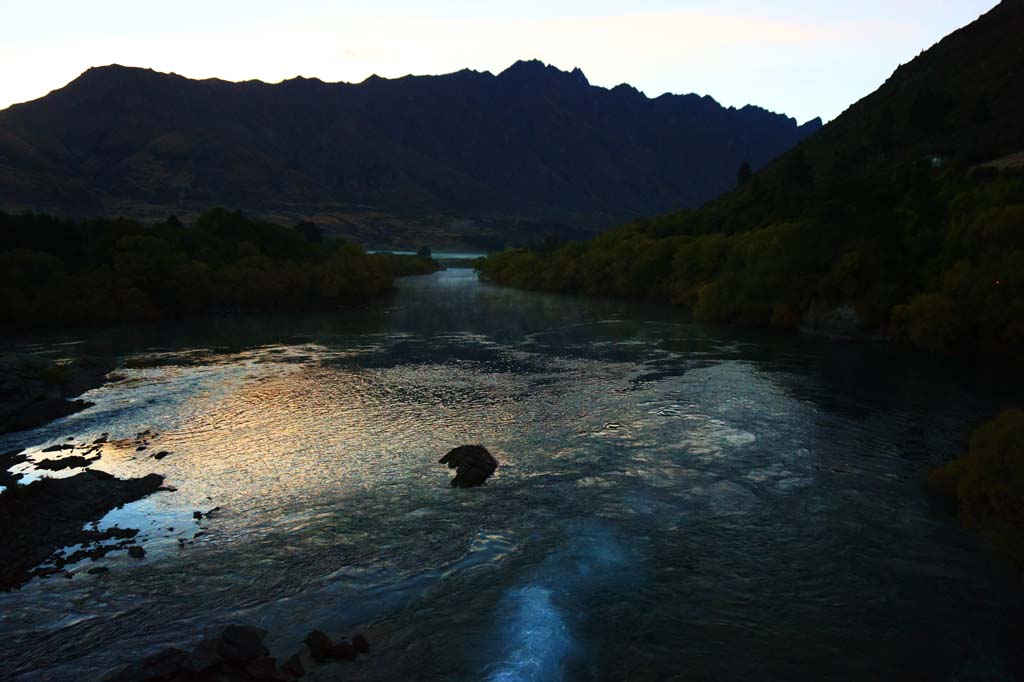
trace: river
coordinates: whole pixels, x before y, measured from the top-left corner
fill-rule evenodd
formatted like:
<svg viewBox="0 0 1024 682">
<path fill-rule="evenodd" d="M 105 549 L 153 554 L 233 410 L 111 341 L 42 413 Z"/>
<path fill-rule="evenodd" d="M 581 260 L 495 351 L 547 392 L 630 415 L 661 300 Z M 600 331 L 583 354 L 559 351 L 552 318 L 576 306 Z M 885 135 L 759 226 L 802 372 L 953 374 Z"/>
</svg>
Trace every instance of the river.
<svg viewBox="0 0 1024 682">
<path fill-rule="evenodd" d="M 130 364 L 125 380 L 89 392 L 95 407 L 44 427 L 0 438 L 0 452 L 23 447 L 34 453 L 65 438 L 126 437 L 150 428 L 170 455 L 158 461 L 129 449 L 108 451 L 93 467 L 126 477 L 160 472 L 174 488 L 110 513 L 102 524 L 140 528 L 145 560 L 114 552 L 98 562 L 111 572 L 90 576 L 88 561 L 74 567 L 75 579 L 38 579 L 0 598 L 0 679 L 88 681 L 168 645 L 188 647 L 228 623 L 257 624 L 269 629 L 268 646 L 283 661 L 314 627 L 338 636 L 364 631 L 373 647 L 370 657 L 313 670 L 305 679 L 326 680 L 347 672 L 361 680 L 1010 680 L 1023 608 L 1018 585 L 922 486 L 927 467 L 960 454 L 971 428 L 992 416 L 1020 383 L 997 369 L 968 367 L 882 345 L 700 327 L 678 319 L 672 309 L 529 293 L 479 283 L 471 270 L 453 270 L 401 280 L 394 296 L 339 314 L 234 317 L 120 327 L 19 339 L 15 346 L 63 358 L 87 350 L 116 354 Z M 485 444 L 502 464 L 482 489 L 453 490 L 438 457 L 464 442 Z M 222 510 L 197 522 L 192 511 Z"/>
</svg>

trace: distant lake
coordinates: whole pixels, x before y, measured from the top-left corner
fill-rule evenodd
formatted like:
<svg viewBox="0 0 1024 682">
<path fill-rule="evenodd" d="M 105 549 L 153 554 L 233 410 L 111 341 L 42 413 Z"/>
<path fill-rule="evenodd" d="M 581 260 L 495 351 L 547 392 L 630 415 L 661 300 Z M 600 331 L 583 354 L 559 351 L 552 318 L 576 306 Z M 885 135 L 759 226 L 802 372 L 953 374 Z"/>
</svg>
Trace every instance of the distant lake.
<svg viewBox="0 0 1024 682">
<path fill-rule="evenodd" d="M 228 623 L 261 624 L 278 661 L 289 657 L 313 627 L 340 636 L 366 631 L 373 652 L 353 663 L 319 667 L 302 679 L 417 680 L 1009 680 L 1024 605 L 1011 575 L 983 553 L 979 541 L 922 490 L 927 467 L 960 454 L 970 431 L 1017 393 L 1021 378 L 877 345 L 701 327 L 679 319 L 673 309 L 521 292 L 483 284 L 466 268 L 399 280 L 395 295 L 339 314 L 227 317 L 30 337 L 17 346 L 60 357 L 95 348 L 130 361 L 125 380 L 87 393 L 95 407 L 33 431 L 0 437 L 0 451 L 41 448 L 66 438 L 126 437 L 148 428 L 160 432 L 156 447 L 172 453 L 159 462 L 131 451 L 105 456 L 94 467 L 125 477 L 160 472 L 178 492 L 160 493 L 111 513 L 103 522 L 142 529 L 143 561 L 117 554 L 73 567 L 75 578 L 38 580 L 0 598 L 0 679 L 88 681 L 166 646 L 190 647 Z M 438 459 L 450 448 L 467 442 L 486 445 L 502 464 L 484 488 L 454 491 Z M 223 509 L 197 523 L 193 510 Z M 97 564 L 111 568 L 103 577 L 85 573 Z"/>
</svg>

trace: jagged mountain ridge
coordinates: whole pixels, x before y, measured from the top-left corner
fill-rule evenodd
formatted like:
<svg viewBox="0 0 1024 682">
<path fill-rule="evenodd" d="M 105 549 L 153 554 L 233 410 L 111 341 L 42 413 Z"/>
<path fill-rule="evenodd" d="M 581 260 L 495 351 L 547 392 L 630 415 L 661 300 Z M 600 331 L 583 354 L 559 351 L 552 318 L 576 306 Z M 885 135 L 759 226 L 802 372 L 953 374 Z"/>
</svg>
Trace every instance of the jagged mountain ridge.
<svg viewBox="0 0 1024 682">
<path fill-rule="evenodd" d="M 725 108 L 706 95 L 664 95 L 651 99 L 626 84 L 607 89 L 590 85 L 582 71 L 565 72 L 537 61 L 519 62 L 497 75 L 466 70 L 442 76 L 372 77 L 357 85 L 298 78 L 275 84 L 202 80 L 117 65 L 90 69 L 67 86 L 35 101 L 0 111 L 0 209 L 36 209 L 74 216 L 116 213 L 146 218 L 222 205 L 259 215 L 331 217 L 332 212 L 357 227 L 362 214 L 429 215 L 497 223 L 502 230 L 598 230 L 632 217 L 701 204 L 732 187 L 742 161 L 760 167 L 820 127 L 818 119 L 799 127 L 793 119 L 755 107 Z"/>
</svg>

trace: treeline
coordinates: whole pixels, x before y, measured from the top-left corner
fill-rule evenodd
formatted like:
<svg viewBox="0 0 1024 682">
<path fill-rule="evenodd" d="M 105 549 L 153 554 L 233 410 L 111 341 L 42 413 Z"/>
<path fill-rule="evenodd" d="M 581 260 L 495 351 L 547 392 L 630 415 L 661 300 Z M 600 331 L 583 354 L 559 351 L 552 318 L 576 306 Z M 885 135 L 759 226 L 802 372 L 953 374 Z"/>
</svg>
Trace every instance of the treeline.
<svg viewBox="0 0 1024 682">
<path fill-rule="evenodd" d="M 1020 354 L 1024 347 L 1024 172 L 932 167 L 929 161 L 902 165 L 890 173 L 864 178 L 821 178 L 817 188 L 802 188 L 803 181 L 783 173 L 780 178 L 756 178 L 727 199 L 702 210 L 635 222 L 586 242 L 508 251 L 490 256 L 478 268 L 485 279 L 526 289 L 669 301 L 691 311 L 696 321 L 794 327 L 820 324 L 841 307 L 854 310 L 856 331 L 904 338 L 920 346 L 942 351 Z M 753 214 L 754 229 L 742 230 L 744 216 Z M 735 213 L 722 220 L 725 209 Z"/>
<path fill-rule="evenodd" d="M 236 212 L 214 208 L 187 225 L 174 218 L 152 226 L 125 219 L 101 219 L 75 222 L 29 213 L 18 215 L 0 214 L 0 327 L 10 331 L 26 327 L 142 320 L 198 314 L 220 310 L 292 309 L 360 303 L 392 289 L 394 276 L 431 268 L 430 261 L 413 257 L 407 262 L 367 254 L 359 245 L 326 240 L 310 222 L 291 228 L 247 218 Z"/>
<path fill-rule="evenodd" d="M 483 277 L 498 283 L 539 290 L 669 301 L 689 310 L 698 321 L 811 328 L 830 333 L 887 335 L 938 351 L 1014 355 L 1024 352 L 1024 111 L 1024 69 L 1020 68 L 1024 4 L 1004 2 L 973 24 L 955 33 L 898 70 L 880 89 L 849 108 L 843 115 L 756 174 L 741 166 L 734 191 L 698 209 L 637 221 L 583 243 L 545 244 L 490 256 L 479 268 Z"/>
</svg>

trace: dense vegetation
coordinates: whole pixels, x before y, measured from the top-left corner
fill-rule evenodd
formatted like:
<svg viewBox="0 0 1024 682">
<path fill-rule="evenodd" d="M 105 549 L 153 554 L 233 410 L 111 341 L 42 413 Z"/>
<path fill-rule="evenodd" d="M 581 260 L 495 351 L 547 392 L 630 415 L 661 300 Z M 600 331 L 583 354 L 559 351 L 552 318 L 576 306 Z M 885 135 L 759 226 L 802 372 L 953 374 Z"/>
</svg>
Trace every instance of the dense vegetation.
<svg viewBox="0 0 1024 682">
<path fill-rule="evenodd" d="M 837 120 L 756 175 L 741 167 L 735 191 L 701 208 L 635 222 L 581 243 L 547 243 L 490 256 L 480 267 L 481 275 L 500 284 L 550 291 L 664 300 L 685 307 L 698 321 L 812 327 L 844 333 L 876 333 L 899 337 L 933 350 L 1020 355 L 1024 349 L 1024 178 L 1016 153 L 1024 149 L 1024 3 L 1006 1 L 983 18 L 956 33 L 901 68 L 877 92 L 854 105 Z"/>
<path fill-rule="evenodd" d="M 957 502 L 960 516 L 965 524 L 984 533 L 995 550 L 1024 569 L 1024 409 L 1011 409 L 1003 412 L 995 419 L 976 430 L 972 436 L 968 453 L 962 457 L 932 471 L 929 477 L 929 484 L 935 491 L 954 497 Z"/>
<path fill-rule="evenodd" d="M 10 330 L 33 326 L 141 320 L 195 314 L 215 310 L 295 308 L 359 303 L 391 289 L 394 275 L 433 271 L 435 267 L 430 259 L 367 255 L 359 245 L 325 240 L 310 223 L 301 223 L 293 229 L 246 218 L 238 213 L 217 209 L 202 214 L 193 224 L 186 225 L 173 218 L 152 226 L 125 219 L 103 219 L 77 223 L 34 214 L 0 215 L 0 327 Z"/>
</svg>

